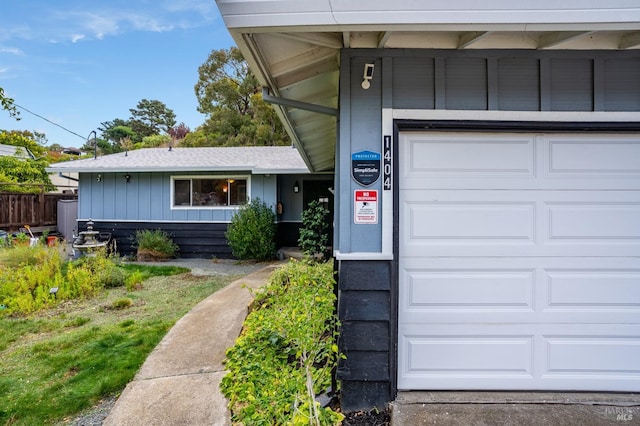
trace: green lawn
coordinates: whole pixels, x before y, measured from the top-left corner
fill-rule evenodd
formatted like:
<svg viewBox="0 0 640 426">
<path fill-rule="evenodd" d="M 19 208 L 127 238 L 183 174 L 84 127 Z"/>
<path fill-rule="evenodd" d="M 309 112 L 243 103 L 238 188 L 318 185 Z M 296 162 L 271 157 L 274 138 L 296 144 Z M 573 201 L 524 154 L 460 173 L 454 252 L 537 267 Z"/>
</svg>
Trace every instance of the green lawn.
<svg viewBox="0 0 640 426">
<path fill-rule="evenodd" d="M 0 317 L 0 425 L 31 425 L 54 424 L 95 405 L 101 398 L 119 393 L 133 377 L 150 352 L 158 343 L 175 322 L 200 301 L 238 277 L 197 277 L 187 274 L 161 276 L 168 272 L 162 267 L 147 268 L 128 264 L 129 273 L 137 270 L 149 278 L 131 292 L 122 287 L 108 289 L 91 299 L 65 302 L 54 308 L 20 318 Z M 115 306 L 128 306 L 121 309 Z"/>
</svg>

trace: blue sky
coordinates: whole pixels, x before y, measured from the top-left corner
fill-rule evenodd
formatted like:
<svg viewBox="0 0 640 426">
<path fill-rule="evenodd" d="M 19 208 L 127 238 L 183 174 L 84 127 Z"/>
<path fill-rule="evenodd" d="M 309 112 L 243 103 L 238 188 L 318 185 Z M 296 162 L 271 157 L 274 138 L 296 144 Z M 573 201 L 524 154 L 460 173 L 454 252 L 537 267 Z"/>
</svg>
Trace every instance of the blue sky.
<svg viewBox="0 0 640 426">
<path fill-rule="evenodd" d="M 49 144 L 56 143 L 66 147 L 82 145 L 92 130 L 98 131 L 99 123 L 117 118 L 128 119 L 132 108 L 142 99 L 159 100 L 175 112 L 177 123 L 183 122 L 193 130 L 206 119 L 197 110 L 197 102 L 193 88 L 198 79 L 198 68 L 207 58 L 212 49 L 230 48 L 234 43 L 224 25 L 214 0 L 105 0 L 97 1 L 75 0 L 16 0 L 0 2 L 0 87 L 19 105 L 80 135 L 76 136 L 21 109 L 19 122 L 12 118 L 6 111 L 0 110 L 0 130 L 27 130 L 45 133 Z"/>
</svg>

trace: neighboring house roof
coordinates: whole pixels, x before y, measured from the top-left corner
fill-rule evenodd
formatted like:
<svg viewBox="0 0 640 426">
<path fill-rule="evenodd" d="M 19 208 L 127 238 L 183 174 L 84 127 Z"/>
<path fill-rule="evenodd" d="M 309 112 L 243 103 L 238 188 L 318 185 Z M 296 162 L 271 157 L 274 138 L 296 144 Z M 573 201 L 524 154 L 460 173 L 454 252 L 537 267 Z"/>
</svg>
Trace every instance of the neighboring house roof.
<svg viewBox="0 0 640 426">
<path fill-rule="evenodd" d="M 90 158 L 52 164 L 46 171 L 55 172 L 158 172 L 164 171 L 173 172 L 188 172 L 205 171 L 209 172 L 248 171 L 254 174 L 283 174 L 310 173 L 297 150 L 292 147 L 216 147 L 182 148 L 149 148 Z"/>
<path fill-rule="evenodd" d="M 516 1 L 491 0 L 483 1 L 421 1 L 409 0 L 379 1 L 345 0 L 338 1 L 266 0 L 216 0 L 227 28 L 263 87 L 283 102 L 276 109 L 289 134 L 312 171 L 333 170 L 337 129 L 337 116 L 304 107 L 301 103 L 334 109 L 338 108 L 339 68 L 351 65 L 340 61 L 340 50 L 348 48 L 358 49 L 416 48 L 469 50 L 478 49 L 636 49 L 640 47 L 640 3 L 636 0 L 558 0 Z M 374 70 L 374 83 L 379 84 L 380 71 Z"/>
<path fill-rule="evenodd" d="M 28 159 L 34 159 L 35 157 L 27 148 L 18 146 L 0 144 L 0 156 L 9 156 Z"/>
</svg>

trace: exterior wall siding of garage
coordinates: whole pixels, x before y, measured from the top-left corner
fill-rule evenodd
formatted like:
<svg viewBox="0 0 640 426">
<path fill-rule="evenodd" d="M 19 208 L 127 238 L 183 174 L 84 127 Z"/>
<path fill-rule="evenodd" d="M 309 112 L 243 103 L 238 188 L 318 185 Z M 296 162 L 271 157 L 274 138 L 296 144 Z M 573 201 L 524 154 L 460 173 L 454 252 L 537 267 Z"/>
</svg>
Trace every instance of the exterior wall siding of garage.
<svg viewBox="0 0 640 426">
<path fill-rule="evenodd" d="M 337 152 L 336 179 L 339 192 L 336 227 L 339 267 L 339 312 L 341 323 L 341 348 L 347 356 L 338 369 L 338 377 L 342 382 L 344 411 L 383 405 L 394 398 L 397 389 L 398 305 L 398 220 L 400 216 L 397 197 L 398 167 L 398 130 L 428 129 L 436 125 L 451 130 L 499 129 L 504 125 L 499 118 L 491 123 L 468 121 L 438 123 L 430 121 L 428 111 L 452 110 L 458 111 L 533 112 L 640 112 L 640 51 L 484 51 L 412 50 L 398 49 L 372 50 L 344 49 L 341 58 L 340 128 Z M 376 258 L 374 254 L 384 252 L 383 224 L 353 224 L 353 192 L 363 188 L 351 178 L 351 153 L 365 150 L 380 152 L 384 126 L 383 113 L 384 109 L 423 110 L 425 119 L 418 122 L 396 122 L 393 191 L 385 191 L 380 180 L 368 188 L 378 191 L 383 197 L 390 192 L 394 194 L 393 229 L 394 241 L 393 256 Z M 510 131 L 639 131 L 638 122 L 597 123 L 543 122 L 506 124 Z M 374 64 L 374 75 L 369 90 L 362 89 L 363 69 L 367 63 Z"/>
</svg>

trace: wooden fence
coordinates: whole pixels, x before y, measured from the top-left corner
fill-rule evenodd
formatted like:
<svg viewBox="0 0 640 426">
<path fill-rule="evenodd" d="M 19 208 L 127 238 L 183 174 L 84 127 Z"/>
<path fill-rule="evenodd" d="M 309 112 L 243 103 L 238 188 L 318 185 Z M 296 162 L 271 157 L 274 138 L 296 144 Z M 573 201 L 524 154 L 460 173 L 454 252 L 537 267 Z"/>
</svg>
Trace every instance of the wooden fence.
<svg viewBox="0 0 640 426">
<path fill-rule="evenodd" d="M 57 208 L 58 200 L 72 200 L 77 199 L 77 195 L 73 194 L 53 193 L 45 193 L 43 188 L 39 194 L 10 193 L 0 192 L 0 229 L 10 232 L 14 232 L 25 225 L 34 227 L 47 226 L 53 226 L 57 225 Z"/>
</svg>

